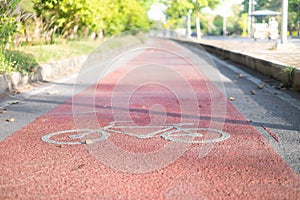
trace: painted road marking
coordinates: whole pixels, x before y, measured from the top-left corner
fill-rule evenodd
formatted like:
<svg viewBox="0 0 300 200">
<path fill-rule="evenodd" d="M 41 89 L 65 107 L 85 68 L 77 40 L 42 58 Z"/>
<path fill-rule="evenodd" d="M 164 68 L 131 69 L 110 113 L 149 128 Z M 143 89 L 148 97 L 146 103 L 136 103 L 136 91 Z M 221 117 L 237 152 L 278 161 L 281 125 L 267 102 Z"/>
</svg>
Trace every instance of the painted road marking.
<svg viewBox="0 0 300 200">
<path fill-rule="evenodd" d="M 151 138 L 157 136 L 159 133 L 163 139 L 169 140 L 174 142 L 183 143 L 191 143 L 195 144 L 200 143 L 213 143 L 223 141 L 230 138 L 230 134 L 223 131 L 214 129 L 206 128 L 182 128 L 182 126 L 193 125 L 192 123 L 180 123 L 162 126 L 123 126 L 119 126 L 115 121 L 110 123 L 106 126 L 102 128 L 93 130 L 91 129 L 64 130 L 51 133 L 45 135 L 41 137 L 42 141 L 53 144 L 64 144 L 73 145 L 84 144 L 84 142 L 78 141 L 58 141 L 54 139 L 51 139 L 51 137 L 60 135 L 65 134 L 74 133 L 68 136 L 71 139 L 81 139 L 91 134 L 100 132 L 101 136 L 93 139 L 91 139 L 93 143 L 107 139 L 111 133 L 116 133 L 130 136 L 141 139 Z M 151 132 L 144 134 L 123 131 L 123 129 L 159 129 L 158 131 Z M 218 133 L 222 137 L 218 137 L 206 139 L 207 135 L 203 134 L 203 131 L 207 133 L 212 132 Z"/>
<path fill-rule="evenodd" d="M 207 128 L 188 128 L 186 129 L 179 129 L 170 131 L 163 134 L 162 137 L 165 139 L 170 140 L 174 142 L 193 143 L 211 143 L 220 142 L 226 140 L 230 138 L 230 134 L 226 132 L 219 130 Z M 210 139 L 203 138 L 205 139 L 201 139 L 198 137 L 203 137 L 204 135 L 200 133 L 198 133 L 199 131 L 209 132 L 213 132 L 217 133 L 222 136 L 221 137 L 209 138 Z M 185 133 L 178 134 L 178 132 L 183 132 Z M 200 139 L 195 140 L 196 137 Z M 187 138 L 191 138 L 192 139 L 187 139 Z M 195 130 L 196 132 L 196 133 L 194 132 Z"/>
</svg>

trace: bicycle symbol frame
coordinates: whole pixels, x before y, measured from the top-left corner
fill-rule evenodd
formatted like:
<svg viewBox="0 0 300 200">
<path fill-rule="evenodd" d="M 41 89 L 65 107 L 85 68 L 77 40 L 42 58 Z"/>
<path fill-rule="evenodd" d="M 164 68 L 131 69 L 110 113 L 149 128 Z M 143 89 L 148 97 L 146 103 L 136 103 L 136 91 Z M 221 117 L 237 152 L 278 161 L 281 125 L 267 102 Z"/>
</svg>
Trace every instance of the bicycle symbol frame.
<svg viewBox="0 0 300 200">
<path fill-rule="evenodd" d="M 81 139 L 93 133 L 100 133 L 101 135 L 100 137 L 91 139 L 92 143 L 97 142 L 107 139 L 110 135 L 110 133 L 115 133 L 120 134 L 127 135 L 138 138 L 143 139 L 151 138 L 160 135 L 163 139 L 175 142 L 184 143 L 198 144 L 203 143 L 213 143 L 222 141 L 226 140 L 230 138 L 230 134 L 221 130 L 214 129 L 208 128 L 184 128 L 181 126 L 188 126 L 195 125 L 192 123 L 178 123 L 170 125 L 158 126 L 120 126 L 115 122 L 110 122 L 107 126 L 96 129 L 92 129 L 66 130 L 54 132 L 48 134 L 41 137 L 41 140 L 53 144 L 60 144 L 58 145 L 66 144 L 73 145 L 82 144 L 86 144 L 81 141 L 58 141 L 50 138 L 61 134 L 72 133 L 77 133 L 67 136 L 71 139 Z M 146 134 L 138 134 L 127 132 L 121 131 L 123 129 L 161 129 L 156 131 L 150 132 Z M 214 132 L 221 136 L 220 137 L 199 139 L 200 138 L 206 136 L 198 131 Z M 115 130 L 120 128 L 121 130 Z"/>
</svg>

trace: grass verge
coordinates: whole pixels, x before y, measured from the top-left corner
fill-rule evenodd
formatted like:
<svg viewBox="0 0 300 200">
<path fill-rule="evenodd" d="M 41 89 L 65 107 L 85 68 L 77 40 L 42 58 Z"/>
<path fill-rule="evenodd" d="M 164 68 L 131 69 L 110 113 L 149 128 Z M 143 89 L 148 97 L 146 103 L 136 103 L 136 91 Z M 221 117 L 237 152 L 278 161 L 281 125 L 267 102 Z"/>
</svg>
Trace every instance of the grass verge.
<svg viewBox="0 0 300 200">
<path fill-rule="evenodd" d="M 45 45 L 41 44 L 35 45 L 27 45 L 16 48 L 14 48 L 0 52 L 0 74 L 9 74 L 14 71 L 22 72 L 22 74 L 31 73 L 33 67 L 39 64 L 76 56 L 83 55 L 87 55 L 91 53 L 95 48 L 101 44 L 100 40 L 93 41 L 89 40 L 76 40 L 71 41 L 61 40 L 57 40 L 56 44 L 51 44 Z"/>
</svg>

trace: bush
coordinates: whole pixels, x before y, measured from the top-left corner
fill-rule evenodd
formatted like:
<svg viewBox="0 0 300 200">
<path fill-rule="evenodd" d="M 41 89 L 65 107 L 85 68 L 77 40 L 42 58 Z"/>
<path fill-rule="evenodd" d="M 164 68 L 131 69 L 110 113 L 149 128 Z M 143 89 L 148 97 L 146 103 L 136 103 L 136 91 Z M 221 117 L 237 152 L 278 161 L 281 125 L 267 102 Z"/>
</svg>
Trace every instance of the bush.
<svg viewBox="0 0 300 200">
<path fill-rule="evenodd" d="M 13 71 L 14 71 L 13 65 L 12 62 L 9 61 L 5 59 L 4 55 L 0 52 L 0 74 L 4 74 L 11 73 Z"/>
<path fill-rule="evenodd" d="M 14 71 L 17 71 L 23 74 L 27 74 L 32 72 L 33 68 L 37 65 L 37 63 L 32 55 L 24 53 L 19 51 L 13 50 L 6 50 L 0 52 L 0 73 L 10 73 Z"/>
</svg>

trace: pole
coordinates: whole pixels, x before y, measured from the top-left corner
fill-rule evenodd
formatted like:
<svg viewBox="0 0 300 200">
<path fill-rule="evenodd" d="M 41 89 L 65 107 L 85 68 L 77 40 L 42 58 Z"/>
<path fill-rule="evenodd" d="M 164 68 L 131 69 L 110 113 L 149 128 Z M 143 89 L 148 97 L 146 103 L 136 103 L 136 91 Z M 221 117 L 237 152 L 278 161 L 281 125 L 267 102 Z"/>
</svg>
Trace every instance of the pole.
<svg viewBox="0 0 300 200">
<path fill-rule="evenodd" d="M 187 24 L 187 38 L 190 38 L 191 36 L 191 14 L 192 10 L 190 10 L 188 11 Z"/>
<path fill-rule="evenodd" d="M 227 23 L 226 16 L 223 16 L 223 36 L 226 36 L 227 34 Z"/>
<path fill-rule="evenodd" d="M 288 0 L 283 0 L 282 3 L 282 18 L 281 35 L 281 42 L 282 44 L 286 44 L 287 42 L 287 34 L 288 18 Z"/>
<path fill-rule="evenodd" d="M 252 25 L 251 26 L 252 18 L 251 20 L 252 16 L 251 18 L 252 10 L 252 0 L 249 0 L 248 16 L 248 37 L 251 37 L 251 27 Z"/>
<path fill-rule="evenodd" d="M 201 38 L 201 34 L 200 19 L 200 11 L 196 11 L 196 25 L 197 39 L 200 40 Z"/>
</svg>

